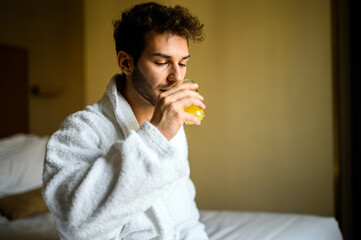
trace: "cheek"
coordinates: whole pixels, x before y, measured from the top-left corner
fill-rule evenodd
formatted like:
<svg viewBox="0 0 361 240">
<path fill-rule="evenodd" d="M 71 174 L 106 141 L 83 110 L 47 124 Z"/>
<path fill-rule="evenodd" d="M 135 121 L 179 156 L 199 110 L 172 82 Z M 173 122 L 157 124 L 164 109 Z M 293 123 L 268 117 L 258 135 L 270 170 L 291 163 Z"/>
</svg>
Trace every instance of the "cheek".
<svg viewBox="0 0 361 240">
<path fill-rule="evenodd" d="M 138 67 L 140 70 L 144 75 L 144 77 L 149 78 L 153 78 L 158 75 L 159 69 L 158 69 L 154 66 L 152 64 L 142 63 L 144 64 L 139 64 Z"/>
<path fill-rule="evenodd" d="M 187 69 L 185 66 L 182 70 L 183 76 L 184 77 L 186 75 Z"/>
<path fill-rule="evenodd" d="M 145 78 L 149 80 L 152 85 L 157 85 L 162 84 L 165 79 L 167 79 L 168 71 L 166 68 L 163 68 L 158 66 L 150 65 L 151 66 L 144 65 L 143 71 L 142 71 Z"/>
<path fill-rule="evenodd" d="M 154 68 L 144 65 L 138 65 L 139 71 L 141 72 L 144 79 L 147 82 L 148 88 L 153 89 L 157 89 L 159 84 L 160 86 L 162 83 L 162 74 L 159 73 L 161 72 L 158 67 L 158 69 L 153 67 Z"/>
</svg>

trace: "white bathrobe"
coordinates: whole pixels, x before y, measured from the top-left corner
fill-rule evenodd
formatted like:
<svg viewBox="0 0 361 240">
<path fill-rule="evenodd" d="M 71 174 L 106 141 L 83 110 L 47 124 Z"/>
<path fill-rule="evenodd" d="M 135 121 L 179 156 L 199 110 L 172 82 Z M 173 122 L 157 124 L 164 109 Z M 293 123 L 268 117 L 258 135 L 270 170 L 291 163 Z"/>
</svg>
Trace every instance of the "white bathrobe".
<svg viewBox="0 0 361 240">
<path fill-rule="evenodd" d="M 129 104 L 117 90 L 115 80 L 121 75 L 115 75 L 110 82 L 102 99 L 97 103 L 69 116 L 63 123 L 59 130 L 52 135 L 48 143 L 45 160 L 43 178 L 44 183 L 43 192 L 44 198 L 52 213 L 56 216 L 57 224 L 61 239 L 99 239 L 103 240 L 108 239 L 208 239 L 204 229 L 204 225 L 199 222 L 199 212 L 194 201 L 195 195 L 195 188 L 189 177 L 190 172 L 189 168 L 187 143 L 183 126 L 172 140 L 168 141 L 153 125 L 146 121 L 140 127 Z"/>
</svg>

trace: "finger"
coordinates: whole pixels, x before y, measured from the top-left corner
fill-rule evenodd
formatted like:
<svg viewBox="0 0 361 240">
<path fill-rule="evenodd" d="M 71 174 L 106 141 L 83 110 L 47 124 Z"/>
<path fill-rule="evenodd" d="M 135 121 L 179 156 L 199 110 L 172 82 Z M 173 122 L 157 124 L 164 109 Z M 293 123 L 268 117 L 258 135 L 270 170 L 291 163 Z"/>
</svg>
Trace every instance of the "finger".
<svg viewBox="0 0 361 240">
<path fill-rule="evenodd" d="M 186 98 L 192 99 L 196 99 L 200 101 L 204 101 L 204 97 L 198 93 L 193 91 L 187 90 L 183 90 L 185 91 L 179 91 L 171 95 L 173 99 L 178 101 L 182 99 L 188 99 Z"/>
<path fill-rule="evenodd" d="M 182 84 L 177 84 L 174 86 L 168 89 L 167 91 L 163 92 L 164 94 L 162 95 L 166 96 L 170 95 L 178 91 L 185 90 L 191 90 L 193 91 L 197 89 L 198 88 L 198 84 L 196 83 L 180 83 Z"/>
<path fill-rule="evenodd" d="M 198 107 L 202 109 L 203 110 L 207 109 L 206 108 L 205 104 L 201 101 L 197 99 L 187 100 L 189 99 L 185 99 L 180 101 L 184 101 L 183 107 L 185 108 L 190 106 L 193 105 Z"/>
<path fill-rule="evenodd" d="M 166 96 L 162 96 L 164 104 L 171 104 L 175 102 L 187 100 L 192 100 L 204 101 L 204 97 L 196 92 L 189 90 L 180 90 Z"/>
<path fill-rule="evenodd" d="M 187 121 L 189 121 L 195 124 L 196 125 L 201 125 L 201 121 L 193 114 L 185 112 L 184 111 L 185 116 L 184 114 L 185 123 Z"/>
<path fill-rule="evenodd" d="M 187 89 L 194 90 L 198 88 L 198 84 L 196 83 L 179 83 L 181 84 L 176 84 L 178 85 L 174 86 L 180 89 Z"/>
<path fill-rule="evenodd" d="M 204 103 L 201 101 L 204 101 L 196 98 L 189 98 L 185 97 L 187 98 L 182 98 L 180 99 L 176 102 L 174 102 L 179 108 L 184 109 L 192 105 L 197 106 L 202 109 L 206 109 L 206 107 Z"/>
</svg>

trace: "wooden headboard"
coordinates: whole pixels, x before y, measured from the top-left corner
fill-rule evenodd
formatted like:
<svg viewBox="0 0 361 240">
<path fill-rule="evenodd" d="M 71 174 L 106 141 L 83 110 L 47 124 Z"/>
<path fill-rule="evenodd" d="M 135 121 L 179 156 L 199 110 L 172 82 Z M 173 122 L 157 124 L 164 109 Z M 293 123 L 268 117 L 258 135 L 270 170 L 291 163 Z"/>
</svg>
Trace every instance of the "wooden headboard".
<svg viewBox="0 0 361 240">
<path fill-rule="evenodd" d="M 29 108 L 28 73 L 27 52 L 25 49 L 9 46 L 0 45 L 0 114 L 1 112 L 0 121 L 0 138 L 6 137 L 18 133 L 29 133 Z"/>
</svg>

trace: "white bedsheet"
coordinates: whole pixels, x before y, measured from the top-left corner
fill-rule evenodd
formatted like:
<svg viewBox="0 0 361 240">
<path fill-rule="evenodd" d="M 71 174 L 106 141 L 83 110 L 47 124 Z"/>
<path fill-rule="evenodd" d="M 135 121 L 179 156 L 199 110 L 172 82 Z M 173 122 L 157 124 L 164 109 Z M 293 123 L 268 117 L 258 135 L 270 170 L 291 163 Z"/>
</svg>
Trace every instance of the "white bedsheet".
<svg viewBox="0 0 361 240">
<path fill-rule="evenodd" d="M 338 225 L 334 218 L 309 215 L 285 214 L 261 213 L 234 212 L 228 211 L 201 211 L 201 221 L 206 225 L 206 230 L 211 240 L 341 240 L 342 238 Z M 58 234 L 55 228 L 55 219 L 49 212 L 32 217 L 11 222 L 2 217 L 0 219 L 0 240 L 51 240 L 59 239 Z"/>
<path fill-rule="evenodd" d="M 206 231 L 210 237 L 211 240 L 341 240 L 342 238 L 337 222 L 334 218 L 328 217 L 322 217 L 310 215 L 286 214 L 264 213 L 256 213 L 221 211 L 201 211 L 201 221 L 206 225 Z"/>
</svg>

